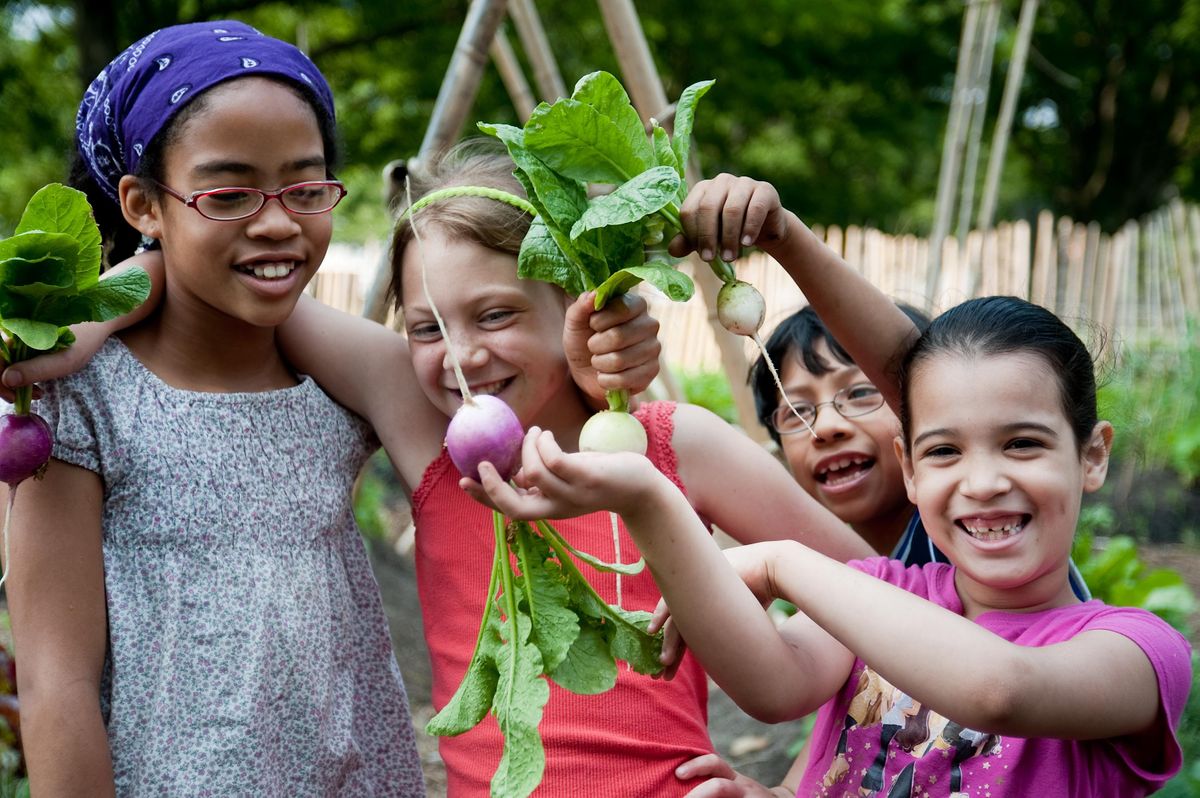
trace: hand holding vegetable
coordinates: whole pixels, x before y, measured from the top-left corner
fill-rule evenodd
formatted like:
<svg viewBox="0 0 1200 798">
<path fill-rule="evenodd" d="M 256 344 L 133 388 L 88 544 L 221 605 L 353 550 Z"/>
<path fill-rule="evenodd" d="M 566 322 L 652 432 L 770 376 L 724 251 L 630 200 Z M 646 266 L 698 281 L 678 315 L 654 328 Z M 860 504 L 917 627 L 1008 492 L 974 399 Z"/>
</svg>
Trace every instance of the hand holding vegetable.
<svg viewBox="0 0 1200 798">
<path fill-rule="evenodd" d="M 622 390 L 635 394 L 645 390 L 658 374 L 661 345 L 657 338 L 660 323 L 648 314 L 646 301 L 635 294 L 625 294 L 612 298 L 602 309 L 596 309 L 594 292 L 586 292 L 567 308 L 563 338 L 564 348 L 575 380 L 590 398 L 598 398 L 601 402 L 597 409 L 608 406 L 603 399 L 604 391 Z"/>
<path fill-rule="evenodd" d="M 678 258 L 695 251 L 707 262 L 719 256 L 723 261 L 732 262 L 744 247 L 757 246 L 770 254 L 775 247 L 785 242 L 792 229 L 792 224 L 799 221 L 793 213 L 782 207 L 777 191 L 770 183 L 728 174 L 722 174 L 697 184 L 688 194 L 680 209 L 681 233 L 669 243 L 669 252 Z"/>
</svg>

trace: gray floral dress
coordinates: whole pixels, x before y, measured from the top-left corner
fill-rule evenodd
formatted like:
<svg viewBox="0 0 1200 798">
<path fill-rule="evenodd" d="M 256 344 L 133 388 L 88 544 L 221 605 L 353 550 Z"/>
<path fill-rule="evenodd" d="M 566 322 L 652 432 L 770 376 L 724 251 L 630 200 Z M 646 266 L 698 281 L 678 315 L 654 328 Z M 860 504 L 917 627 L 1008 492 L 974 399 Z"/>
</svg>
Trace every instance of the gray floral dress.
<svg viewBox="0 0 1200 798">
<path fill-rule="evenodd" d="M 98 473 L 104 485 L 103 542 L 109 637 L 100 701 L 109 736 L 118 796 L 281 796 L 423 796 L 424 789 L 407 700 L 372 573 L 353 516 L 350 491 L 359 468 L 378 445 L 366 424 L 330 400 L 310 378 L 291 388 L 258 393 L 199 393 L 171 388 L 146 369 L 118 339 L 110 339 L 84 370 L 51 385 L 35 407 L 55 431 L 54 457 Z"/>
</svg>

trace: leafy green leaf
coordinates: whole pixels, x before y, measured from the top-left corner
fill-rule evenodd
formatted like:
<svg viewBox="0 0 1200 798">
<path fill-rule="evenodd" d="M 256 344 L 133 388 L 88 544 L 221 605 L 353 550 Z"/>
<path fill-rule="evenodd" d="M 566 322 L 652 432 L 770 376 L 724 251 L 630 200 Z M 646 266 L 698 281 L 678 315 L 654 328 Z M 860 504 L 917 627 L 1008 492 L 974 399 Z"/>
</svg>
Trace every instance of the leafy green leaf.
<svg viewBox="0 0 1200 798">
<path fill-rule="evenodd" d="M 679 169 L 685 169 L 690 153 L 690 142 L 694 120 L 695 108 L 698 102 L 716 81 L 708 80 L 689 85 L 681 94 L 676 106 L 675 118 L 673 127 L 672 146 L 675 153 Z"/>
<path fill-rule="evenodd" d="M 553 681 L 563 688 L 580 695 L 594 695 L 602 693 L 614 686 L 617 678 L 617 666 L 602 629 L 596 623 L 584 623 L 562 662 L 548 674 Z"/>
<path fill-rule="evenodd" d="M 671 139 L 666 130 L 655 121 L 652 125 L 652 144 L 656 162 L 661 166 L 668 166 L 675 170 L 681 179 L 680 192 L 678 198 L 681 202 L 686 194 L 686 183 L 682 180 L 685 176 L 685 169 L 686 165 L 679 162 L 672 145 Z"/>
<path fill-rule="evenodd" d="M 588 204 L 586 184 L 559 174 L 530 152 L 524 143 L 524 130 L 513 126 L 479 123 L 479 129 L 500 139 L 506 146 L 514 162 L 528 180 L 521 180 L 529 198 L 539 209 L 539 214 L 551 220 L 559 229 L 569 230 L 574 223 L 587 209 Z"/>
<path fill-rule="evenodd" d="M 532 223 L 522 243 L 518 256 L 518 276 L 525 279 L 537 279 L 557 285 L 572 295 L 577 295 L 587 290 L 581 278 L 583 270 L 566 257 L 554 234 L 539 215 Z M 569 240 L 565 234 L 560 234 L 563 239 Z"/>
<path fill-rule="evenodd" d="M 0 324 L 6 331 L 20 339 L 28 348 L 43 351 L 52 349 L 55 345 L 59 338 L 59 325 L 29 319 L 15 318 L 6 318 Z"/>
<path fill-rule="evenodd" d="M 495 655 L 501 643 L 492 618 L 486 623 L 480 646 L 475 653 L 464 676 L 451 700 L 426 723 L 426 733 L 435 736 L 453 736 L 464 733 L 477 725 L 492 707 L 499 679 Z"/>
<path fill-rule="evenodd" d="M 556 171 L 574 179 L 595 183 L 620 184 L 653 165 L 653 161 L 642 157 L 615 123 L 591 106 L 576 100 L 561 99 L 552 105 L 540 103 L 526 123 L 524 141 L 531 152 Z"/>
<path fill-rule="evenodd" d="M 694 292 L 694 285 L 690 277 L 669 265 L 656 262 L 652 262 L 641 266 L 627 268 L 615 273 L 596 289 L 596 305 L 601 308 L 611 295 L 627 292 L 631 287 L 644 280 L 657 288 L 674 301 L 685 301 L 691 297 Z"/>
<path fill-rule="evenodd" d="M 75 284 L 75 271 L 73 265 L 79 255 L 79 244 L 69 236 L 56 233 L 28 232 L 0 241 L 0 283 L 6 287 L 39 283 L 61 287 L 67 287 Z"/>
<path fill-rule="evenodd" d="M 91 207 L 83 192 L 53 182 L 36 192 L 27 205 L 15 232 L 19 234 L 37 230 L 49 233 L 64 234 L 77 243 L 78 253 L 75 267 L 80 279 L 94 279 L 98 277 L 101 254 L 101 235 L 94 220 Z"/>
<path fill-rule="evenodd" d="M 610 72 L 596 71 L 582 77 L 573 89 L 572 99 L 585 103 L 610 120 L 625 138 L 631 149 L 646 167 L 654 163 L 654 155 L 648 139 L 643 121 L 620 82 Z"/>
<path fill-rule="evenodd" d="M 631 611 L 609 606 L 611 623 L 607 625 L 610 650 L 615 658 L 628 662 L 631 668 L 641 674 L 655 674 L 662 671 L 664 665 L 659 661 L 662 645 L 662 632 L 652 636 L 645 632 L 653 614 L 645 611 Z"/>
<path fill-rule="evenodd" d="M 81 291 L 79 296 L 91 305 L 92 311 L 90 321 L 106 321 L 128 313 L 138 307 L 148 298 L 151 286 L 148 274 L 140 268 L 126 270 L 108 277 Z"/>
<path fill-rule="evenodd" d="M 500 676 L 493 702 L 493 709 L 505 741 L 503 753 L 497 770 L 492 779 L 492 794 L 517 798 L 528 796 L 541 781 L 545 763 L 545 754 L 537 728 L 549 696 L 549 685 L 542 676 L 544 671 L 541 655 L 537 647 L 529 642 L 531 622 L 526 614 L 518 612 L 516 619 L 517 632 L 516 639 L 510 639 L 496 650 L 496 662 Z M 511 631 L 513 618 L 502 629 Z"/>
<path fill-rule="evenodd" d="M 551 559 L 550 546 L 539 536 L 534 534 L 527 523 L 522 523 L 517 527 L 516 540 L 518 559 L 522 575 L 517 581 L 525 602 L 523 607 L 531 619 L 531 640 L 538 648 L 546 671 L 552 671 L 562 660 L 580 632 L 578 616 L 568 607 L 569 595 L 561 568 L 556 560 Z"/>
<path fill-rule="evenodd" d="M 657 166 L 639 174 L 610 193 L 596 198 L 591 201 L 587 210 L 571 228 L 571 237 L 574 241 L 585 231 L 598 228 L 622 225 L 634 222 L 659 211 L 674 200 L 680 183 L 679 175 L 669 166 Z"/>
</svg>

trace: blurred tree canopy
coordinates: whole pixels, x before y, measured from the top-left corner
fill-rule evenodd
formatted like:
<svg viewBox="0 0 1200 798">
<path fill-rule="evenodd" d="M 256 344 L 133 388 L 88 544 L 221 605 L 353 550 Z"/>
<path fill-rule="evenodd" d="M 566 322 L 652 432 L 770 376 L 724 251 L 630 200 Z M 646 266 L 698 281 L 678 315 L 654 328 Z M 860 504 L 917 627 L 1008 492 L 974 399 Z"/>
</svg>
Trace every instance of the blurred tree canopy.
<svg viewBox="0 0 1200 798">
<path fill-rule="evenodd" d="M 697 144 L 705 173 L 727 170 L 770 179 L 788 204 L 810 223 L 875 225 L 893 232 L 928 232 L 964 8 L 962 0 L 842 0 L 836 4 L 765 0 L 744 7 L 714 0 L 657 0 L 639 4 L 639 14 L 670 99 L 695 80 L 717 78 L 698 115 Z M 346 158 L 339 174 L 353 191 L 339 212 L 338 237 L 351 240 L 382 236 L 387 222 L 380 200 L 380 170 L 388 161 L 416 153 L 467 10 L 465 0 L 266 2 L 235 0 L 40 2 L 5 0 L 0 5 L 0 104 L 7 121 L 0 129 L 0 234 L 9 234 L 25 201 L 39 185 L 64 176 L 77 102 L 87 81 L 125 45 L 155 28 L 176 22 L 236 17 L 301 46 L 316 60 L 334 88 Z M 1200 79 L 1200 0 L 1042 0 L 1001 193 L 1000 218 L 1026 217 L 1042 207 L 1113 228 L 1177 195 L 1200 200 L 1200 133 L 1196 120 Z M 598 8 L 592 0 L 556 0 L 538 7 L 567 86 L 585 73 L 601 67 L 619 74 Z M 990 111 L 994 116 L 1007 68 L 1020 2 L 1005 0 L 993 72 Z M 488 68 L 471 118 L 515 122 L 515 114 L 494 69 Z"/>
</svg>

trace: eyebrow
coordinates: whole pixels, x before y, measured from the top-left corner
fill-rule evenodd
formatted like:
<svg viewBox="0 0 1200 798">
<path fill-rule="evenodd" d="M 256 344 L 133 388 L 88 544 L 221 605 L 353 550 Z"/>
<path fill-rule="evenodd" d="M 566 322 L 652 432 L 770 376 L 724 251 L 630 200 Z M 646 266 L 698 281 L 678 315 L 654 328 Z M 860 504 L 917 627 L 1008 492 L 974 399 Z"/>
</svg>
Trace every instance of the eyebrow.
<svg viewBox="0 0 1200 798">
<path fill-rule="evenodd" d="M 1012 433 L 1023 431 L 1035 431 L 1052 438 L 1057 439 L 1059 434 L 1051 427 L 1038 422 L 1023 421 L 1009 424 L 999 428 L 999 432 Z M 956 431 L 952 428 L 937 428 L 923 433 L 915 438 L 913 442 L 914 447 L 920 446 L 921 442 L 929 438 L 944 435 L 949 435 Z"/>
<path fill-rule="evenodd" d="M 220 174 L 250 174 L 258 170 L 254 167 L 244 162 L 234 161 L 209 161 L 197 165 L 190 171 L 197 176 L 210 176 Z M 323 156 L 314 156 L 296 160 L 283 165 L 283 171 L 299 171 L 314 167 L 325 167 L 326 163 Z"/>
</svg>

